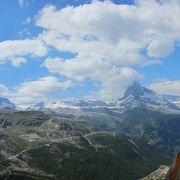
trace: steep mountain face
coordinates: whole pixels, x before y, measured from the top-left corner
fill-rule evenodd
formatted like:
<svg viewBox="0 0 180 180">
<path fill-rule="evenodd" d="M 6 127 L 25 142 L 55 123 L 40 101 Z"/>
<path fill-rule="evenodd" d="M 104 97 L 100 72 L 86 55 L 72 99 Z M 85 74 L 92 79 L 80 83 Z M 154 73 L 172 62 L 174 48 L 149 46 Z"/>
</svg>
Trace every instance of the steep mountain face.
<svg viewBox="0 0 180 180">
<path fill-rule="evenodd" d="M 124 94 L 124 97 L 119 100 L 119 105 L 123 107 L 128 110 L 130 109 L 139 107 L 140 108 L 145 108 L 162 111 L 178 111 L 179 109 L 175 104 L 171 102 L 166 98 L 147 88 L 141 86 L 138 82 L 134 82 L 134 84 L 129 87 Z"/>
<path fill-rule="evenodd" d="M 0 109 L 4 109 L 7 108 L 11 109 L 15 109 L 16 107 L 9 99 L 0 97 Z"/>
</svg>

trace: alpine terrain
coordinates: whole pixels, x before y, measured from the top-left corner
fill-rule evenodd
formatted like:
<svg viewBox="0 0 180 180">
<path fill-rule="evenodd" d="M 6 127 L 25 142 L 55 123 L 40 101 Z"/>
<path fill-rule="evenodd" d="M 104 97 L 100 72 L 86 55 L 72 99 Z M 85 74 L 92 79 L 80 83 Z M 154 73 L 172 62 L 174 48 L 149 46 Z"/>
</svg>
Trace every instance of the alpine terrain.
<svg viewBox="0 0 180 180">
<path fill-rule="evenodd" d="M 16 179 L 20 178 L 33 179 L 76 179 L 119 179 L 136 179 L 144 177 L 148 174 L 157 169 L 160 165 L 164 165 L 159 168 L 166 170 L 166 166 L 169 166 L 172 158 L 176 154 L 180 148 L 180 111 L 173 98 L 173 100 L 164 95 L 160 95 L 150 89 L 142 87 L 137 81 L 125 91 L 123 98 L 110 101 L 78 100 L 80 101 L 59 101 L 51 103 L 42 102 L 23 110 L 18 110 L 13 103 L 6 99 L 1 98 L 0 123 L 0 161 L 1 179 Z"/>
</svg>

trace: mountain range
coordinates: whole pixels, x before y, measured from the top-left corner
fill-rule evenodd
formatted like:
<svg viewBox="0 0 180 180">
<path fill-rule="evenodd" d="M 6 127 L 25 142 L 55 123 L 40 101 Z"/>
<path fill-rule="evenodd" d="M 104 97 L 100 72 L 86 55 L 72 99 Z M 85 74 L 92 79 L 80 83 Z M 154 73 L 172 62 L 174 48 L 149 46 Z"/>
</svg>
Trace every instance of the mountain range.
<svg viewBox="0 0 180 180">
<path fill-rule="evenodd" d="M 172 112 L 177 113 L 180 111 L 179 102 L 180 104 L 180 96 L 166 95 L 161 95 L 145 87 L 142 87 L 138 82 L 134 82 L 131 86 L 129 86 L 125 92 L 123 97 L 118 99 L 114 99 L 110 101 L 94 100 L 87 100 L 69 101 L 65 100 L 57 101 L 51 103 L 47 102 L 40 102 L 32 106 L 30 106 L 26 109 L 33 110 L 39 110 L 48 109 L 55 110 L 55 111 L 62 108 L 63 109 L 96 109 L 101 109 L 106 108 L 113 112 L 113 111 L 117 111 L 121 113 L 127 110 L 135 108 L 144 108 L 159 111 L 165 113 L 169 112 L 168 113 Z M 0 109 L 7 108 L 14 109 L 19 107 L 6 98 L 0 98 Z"/>
<path fill-rule="evenodd" d="M 108 111 L 112 113 L 116 113 L 120 114 L 128 110 L 136 108 L 143 108 L 151 110 L 158 111 L 164 113 L 180 113 L 180 108 L 178 105 L 180 98 L 179 96 L 165 95 L 161 95 L 147 88 L 141 86 L 138 82 L 134 82 L 125 92 L 123 97 L 118 99 L 114 99 L 110 101 L 94 100 L 90 100 L 68 101 L 58 101 L 51 103 L 49 103 L 41 102 L 35 105 L 28 108 L 28 109 L 35 110 L 46 110 L 53 111 L 56 113 L 61 113 L 61 111 L 66 110 L 72 110 L 97 111 Z"/>
<path fill-rule="evenodd" d="M 160 164 L 169 165 L 174 154 L 180 150 L 180 110 L 176 102 L 179 101 L 178 96 L 161 95 L 147 88 L 143 87 L 136 81 L 125 92 L 123 97 L 109 101 L 94 100 L 64 101 L 58 101 L 51 103 L 42 102 L 32 106 L 24 110 L 20 110 L 12 103 L 7 99 L 1 99 L 0 118 L 0 179 L 7 178 L 11 176 L 15 178 L 19 177 L 26 179 L 65 179 L 69 178 L 96 179 L 114 179 L 125 180 L 136 179 L 144 177 L 158 168 Z"/>
</svg>

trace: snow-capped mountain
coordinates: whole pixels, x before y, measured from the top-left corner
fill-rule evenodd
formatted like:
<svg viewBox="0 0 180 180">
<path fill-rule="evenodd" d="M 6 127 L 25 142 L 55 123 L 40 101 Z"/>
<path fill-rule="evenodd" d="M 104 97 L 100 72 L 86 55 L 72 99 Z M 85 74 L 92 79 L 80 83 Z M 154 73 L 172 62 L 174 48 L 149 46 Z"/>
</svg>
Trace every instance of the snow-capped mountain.
<svg viewBox="0 0 180 180">
<path fill-rule="evenodd" d="M 67 101 L 65 100 L 48 103 L 41 102 L 37 104 L 30 108 L 29 109 L 43 110 L 47 110 L 47 109 L 56 111 L 57 112 L 61 112 L 61 110 L 88 110 L 101 112 L 105 112 L 109 111 L 117 113 L 121 113 L 127 110 L 134 108 L 146 108 L 158 111 L 167 112 L 173 112 L 179 111 L 180 113 L 180 110 L 176 105 L 175 103 L 171 102 L 168 98 L 163 95 L 161 95 L 145 87 L 142 87 L 138 82 L 134 82 L 125 92 L 123 97 L 119 99 L 116 99 L 111 101 L 89 100 Z"/>
<path fill-rule="evenodd" d="M 7 108 L 11 109 L 15 109 L 16 107 L 9 99 L 0 97 L 0 109 L 4 109 Z"/>
<path fill-rule="evenodd" d="M 72 109 L 77 109 L 90 108 L 107 107 L 108 107 L 108 103 L 103 101 L 95 101 L 89 100 L 85 101 L 87 100 L 72 101 L 60 100 L 62 101 L 57 101 L 50 103 L 46 103 L 42 102 L 38 103 L 31 108 L 38 109 L 42 109 L 46 108 L 53 109 L 61 108 Z"/>
<path fill-rule="evenodd" d="M 167 99 L 168 100 L 173 103 L 180 108 L 180 96 L 173 95 L 169 95 L 163 94 L 163 97 Z"/>
<path fill-rule="evenodd" d="M 63 101 L 48 102 L 50 103 L 41 102 L 36 104 L 32 107 L 29 107 L 29 109 L 38 109 L 36 110 L 41 109 L 46 109 L 44 108 L 49 109 L 53 109 L 62 108 L 66 109 L 65 108 L 73 109 L 77 109 L 81 108 L 77 105 L 76 104 L 77 102 L 64 101 L 62 100 Z"/>
<path fill-rule="evenodd" d="M 162 95 L 159 94 L 145 87 L 142 87 L 138 82 L 134 82 L 125 92 L 123 98 L 119 99 L 119 105 L 126 108 L 126 109 L 138 107 L 146 108 L 150 108 L 156 110 L 179 110 L 179 108 L 177 106 Z"/>
</svg>

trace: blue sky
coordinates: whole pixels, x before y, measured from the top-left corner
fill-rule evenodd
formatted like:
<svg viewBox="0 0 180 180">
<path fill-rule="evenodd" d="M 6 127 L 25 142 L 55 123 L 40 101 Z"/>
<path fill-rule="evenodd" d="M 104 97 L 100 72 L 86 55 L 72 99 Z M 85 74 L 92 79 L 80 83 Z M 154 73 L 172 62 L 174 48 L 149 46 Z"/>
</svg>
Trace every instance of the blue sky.
<svg viewBox="0 0 180 180">
<path fill-rule="evenodd" d="M 160 3 L 154 0 L 139 0 L 135 1 L 129 0 L 100 1 L 80 0 L 45 0 L 41 1 L 37 0 L 2 0 L 0 8 L 0 85 L 0 96 L 4 96 L 9 98 L 18 105 L 36 103 L 40 101 L 53 101 L 65 98 L 91 98 L 108 99 L 121 97 L 125 89 L 136 80 L 156 91 L 162 93 L 180 95 L 180 49 L 179 45 L 180 37 L 179 35 L 180 25 L 178 18 L 180 18 L 180 5 L 178 0 L 164 0 Z"/>
</svg>

